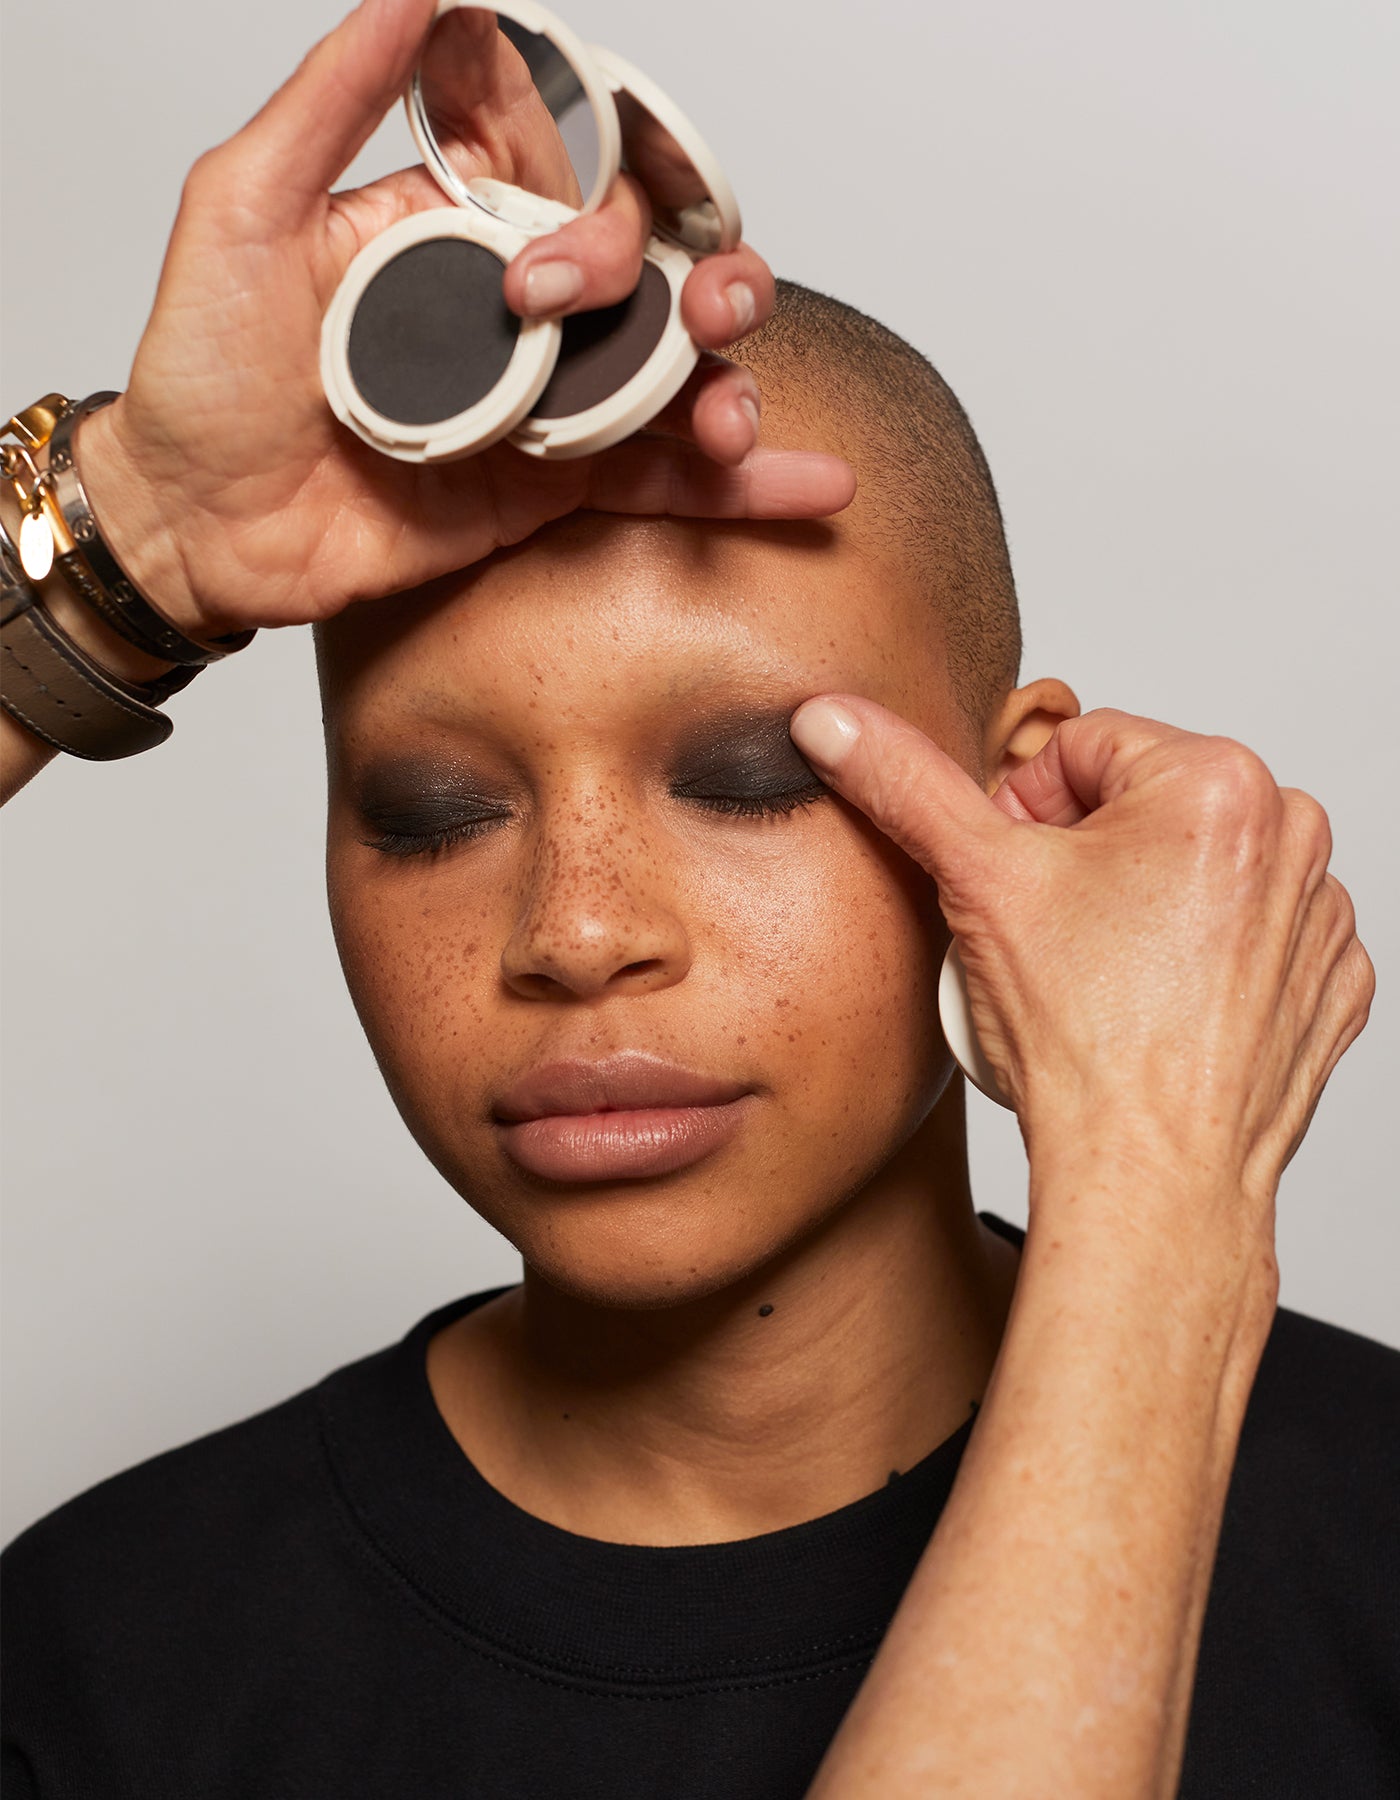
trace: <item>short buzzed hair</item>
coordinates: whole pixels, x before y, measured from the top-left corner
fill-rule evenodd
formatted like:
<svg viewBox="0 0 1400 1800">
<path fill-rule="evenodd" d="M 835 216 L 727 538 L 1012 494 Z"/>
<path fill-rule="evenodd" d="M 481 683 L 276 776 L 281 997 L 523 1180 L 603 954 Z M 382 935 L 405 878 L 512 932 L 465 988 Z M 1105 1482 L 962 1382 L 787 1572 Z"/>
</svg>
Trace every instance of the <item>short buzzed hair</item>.
<svg viewBox="0 0 1400 1800">
<path fill-rule="evenodd" d="M 952 685 L 966 715 L 979 731 L 1002 696 L 1017 683 L 1022 647 L 1019 611 L 1000 505 L 988 465 L 971 423 L 954 393 L 927 359 L 889 328 L 837 299 L 780 279 L 776 309 L 764 326 L 726 352 L 754 371 L 766 395 L 802 414 L 809 411 L 840 439 L 831 446 L 850 456 L 862 483 L 862 505 L 938 612 L 944 632 Z"/>
</svg>

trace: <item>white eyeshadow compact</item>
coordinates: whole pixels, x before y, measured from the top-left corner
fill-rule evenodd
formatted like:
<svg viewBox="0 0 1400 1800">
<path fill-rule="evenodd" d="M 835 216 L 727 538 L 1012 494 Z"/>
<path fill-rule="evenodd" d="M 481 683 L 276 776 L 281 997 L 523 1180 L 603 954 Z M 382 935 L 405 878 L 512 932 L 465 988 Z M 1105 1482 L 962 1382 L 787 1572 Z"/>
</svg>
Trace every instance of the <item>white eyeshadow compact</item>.
<svg viewBox="0 0 1400 1800">
<path fill-rule="evenodd" d="M 431 463 L 470 455 L 506 438 L 527 454 L 560 460 L 600 451 L 649 423 L 680 390 L 700 356 L 681 319 L 680 292 L 696 259 L 737 246 L 742 232 L 737 203 L 721 168 L 688 119 L 646 76 L 609 51 L 584 46 L 563 22 L 531 0 L 512 0 L 490 9 L 442 0 L 405 99 L 411 131 L 426 167 L 451 203 L 403 217 L 368 243 L 348 267 L 322 322 L 322 382 L 335 415 L 364 441 L 400 460 Z M 564 318 L 522 319 L 506 307 L 501 286 L 506 266 L 528 243 L 600 205 L 623 168 L 644 187 L 653 207 L 653 228 L 635 291 L 617 305 Z"/>
<path fill-rule="evenodd" d="M 950 1051 L 963 1073 L 983 1094 L 1003 1107 L 1014 1109 L 1014 1103 L 1001 1087 L 997 1077 L 986 1057 L 976 1031 L 972 1015 L 965 968 L 955 939 L 946 953 L 940 976 L 938 1001 L 941 1027 Z"/>
</svg>

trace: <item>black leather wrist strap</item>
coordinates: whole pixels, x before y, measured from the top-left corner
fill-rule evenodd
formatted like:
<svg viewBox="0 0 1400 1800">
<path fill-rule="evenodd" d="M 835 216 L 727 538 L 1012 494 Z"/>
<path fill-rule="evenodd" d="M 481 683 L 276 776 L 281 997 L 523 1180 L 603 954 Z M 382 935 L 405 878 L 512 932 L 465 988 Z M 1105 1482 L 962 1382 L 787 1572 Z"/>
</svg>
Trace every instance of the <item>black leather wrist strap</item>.
<svg viewBox="0 0 1400 1800">
<path fill-rule="evenodd" d="M 177 669 L 151 683 L 138 685 L 114 678 L 86 656 L 51 619 L 26 581 L 15 581 L 6 544 L 3 595 L 0 604 L 0 705 L 30 731 L 56 748 L 89 760 L 115 760 L 153 748 L 170 736 L 174 723 L 152 704 L 187 684 L 198 668 Z"/>
<path fill-rule="evenodd" d="M 67 401 L 56 415 L 48 442 L 48 459 L 45 479 L 71 539 L 71 550 L 59 549 L 57 561 L 71 588 L 123 638 L 157 659 L 200 668 L 244 647 L 256 633 L 250 629 L 203 644 L 189 637 L 160 614 L 137 590 L 106 545 L 74 459 L 74 434 L 83 419 L 119 397 L 115 392 L 101 391 L 81 401 Z"/>
</svg>

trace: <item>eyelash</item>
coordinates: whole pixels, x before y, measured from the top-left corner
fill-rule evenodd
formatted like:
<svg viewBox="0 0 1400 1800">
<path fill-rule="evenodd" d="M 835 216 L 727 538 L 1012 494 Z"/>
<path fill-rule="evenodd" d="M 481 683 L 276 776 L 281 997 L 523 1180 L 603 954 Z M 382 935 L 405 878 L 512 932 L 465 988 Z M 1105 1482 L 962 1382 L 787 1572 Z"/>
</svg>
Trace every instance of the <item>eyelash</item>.
<svg viewBox="0 0 1400 1800">
<path fill-rule="evenodd" d="M 799 789 L 773 796 L 685 796 L 693 803 L 712 811 L 731 816 L 779 818 L 789 816 L 799 808 L 807 806 L 824 797 L 828 791 L 821 783 L 809 788 Z"/>
<path fill-rule="evenodd" d="M 480 835 L 501 820 L 490 818 L 471 822 L 439 832 L 424 834 L 410 834 L 386 830 L 377 837 L 360 840 L 370 849 L 392 856 L 428 855 L 435 856 L 451 848 L 458 843 Z"/>
<path fill-rule="evenodd" d="M 811 787 L 771 796 L 681 796 L 691 803 L 713 812 L 732 817 L 781 819 L 826 797 L 829 791 L 824 784 L 816 783 Z M 439 855 L 461 842 L 477 837 L 503 820 L 499 816 L 469 822 L 434 833 L 412 834 L 387 830 L 375 837 L 360 840 L 369 848 L 390 856 Z"/>
</svg>

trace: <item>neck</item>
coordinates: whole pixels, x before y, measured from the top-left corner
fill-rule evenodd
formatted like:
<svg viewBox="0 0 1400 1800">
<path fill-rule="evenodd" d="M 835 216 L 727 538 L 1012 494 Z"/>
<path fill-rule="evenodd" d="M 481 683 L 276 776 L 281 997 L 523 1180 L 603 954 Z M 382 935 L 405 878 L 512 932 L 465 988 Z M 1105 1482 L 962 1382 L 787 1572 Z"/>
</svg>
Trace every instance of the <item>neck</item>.
<svg viewBox="0 0 1400 1800">
<path fill-rule="evenodd" d="M 919 1131 L 871 1183 L 808 1238 L 750 1276 L 700 1300 L 650 1312 L 598 1306 L 553 1288 L 527 1267 L 523 1284 L 438 1333 L 429 1348 L 428 1375 L 445 1421 L 485 1478 L 525 1510 L 581 1535 L 631 1543 L 675 1544 L 726 1541 L 802 1522 L 861 1498 L 916 1462 L 959 1427 L 983 1392 L 999 1345 L 1014 1278 L 1016 1252 L 977 1222 L 969 1191 L 961 1082 L 954 1082 Z"/>
</svg>

